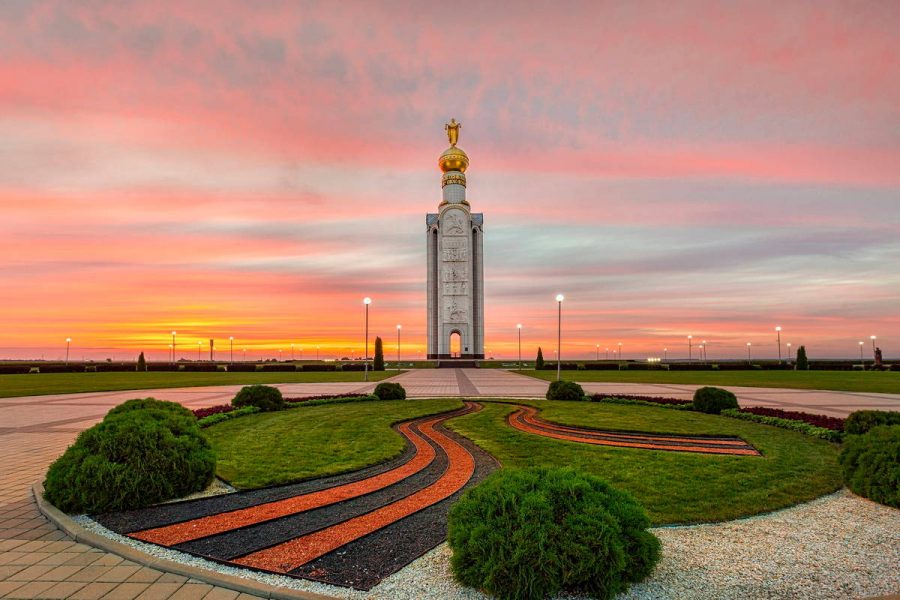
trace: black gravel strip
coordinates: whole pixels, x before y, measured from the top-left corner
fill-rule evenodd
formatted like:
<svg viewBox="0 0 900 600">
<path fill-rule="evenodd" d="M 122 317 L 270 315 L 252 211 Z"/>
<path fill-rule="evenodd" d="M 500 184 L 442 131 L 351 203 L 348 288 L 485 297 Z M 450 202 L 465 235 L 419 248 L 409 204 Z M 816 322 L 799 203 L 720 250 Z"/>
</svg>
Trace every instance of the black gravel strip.
<svg viewBox="0 0 900 600">
<path fill-rule="evenodd" d="M 369 590 L 386 577 L 398 571 L 445 540 L 447 533 L 447 515 L 451 507 L 465 490 L 477 484 L 500 466 L 496 459 L 465 438 L 441 427 L 441 431 L 461 444 L 472 454 L 475 460 L 475 472 L 464 488 L 446 499 L 333 551 L 290 572 L 289 575 L 361 590 Z"/>
<path fill-rule="evenodd" d="M 515 418 L 517 422 L 526 427 L 575 438 L 650 444 L 663 444 L 669 446 L 700 447 L 723 451 L 720 454 L 730 454 L 727 449 L 754 450 L 756 449 L 739 438 L 729 437 L 714 438 L 718 440 L 741 441 L 743 445 L 737 446 L 723 446 L 709 443 L 710 438 L 691 438 L 674 435 L 646 434 L 635 434 L 631 436 L 627 434 L 602 432 L 597 430 L 583 431 L 571 430 L 561 431 L 542 426 L 540 423 L 532 424 L 525 421 L 523 413 L 513 413 L 509 418 Z M 678 441 L 670 439 L 655 442 L 651 439 L 640 439 L 643 438 L 661 438 L 684 437 Z M 666 448 L 650 448 L 660 450 L 670 450 Z"/>
<path fill-rule="evenodd" d="M 407 439 L 404 452 L 397 457 L 381 463 L 352 472 L 290 484 L 270 487 L 185 501 L 175 502 L 134 510 L 100 514 L 92 517 L 108 529 L 121 534 L 125 534 L 182 522 L 214 514 L 246 508 L 265 503 L 284 499 L 366 479 L 398 467 L 412 459 L 415 454 L 415 446 Z M 466 412 L 464 408 L 447 413 L 447 418 Z M 413 424 L 439 415 L 431 415 L 414 419 Z M 397 425 L 392 428 L 397 432 Z"/>
<path fill-rule="evenodd" d="M 371 493 L 331 505 L 214 535 L 174 546 L 178 550 L 218 560 L 229 560 L 303 536 L 380 508 L 414 493 L 438 480 L 447 469 L 449 460 L 447 455 L 437 443 L 427 439 L 436 452 L 435 460 L 424 470 L 393 485 Z M 413 427 L 419 433 L 418 426 Z"/>
</svg>

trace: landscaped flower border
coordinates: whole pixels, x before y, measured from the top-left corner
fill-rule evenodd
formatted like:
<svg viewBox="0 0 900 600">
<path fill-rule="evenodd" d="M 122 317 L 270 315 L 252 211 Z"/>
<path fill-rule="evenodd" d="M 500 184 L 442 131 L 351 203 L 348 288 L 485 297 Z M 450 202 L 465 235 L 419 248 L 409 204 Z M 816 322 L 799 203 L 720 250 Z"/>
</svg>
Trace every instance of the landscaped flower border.
<svg viewBox="0 0 900 600">
<path fill-rule="evenodd" d="M 757 415 L 793 420 L 802 421 L 814 426 L 842 432 L 844 429 L 844 419 L 840 418 L 797 411 L 786 411 L 781 409 L 757 406 L 757 407 L 740 408 L 740 412 L 751 413 Z"/>
<path fill-rule="evenodd" d="M 843 432 L 812 425 L 804 421 L 761 415 L 736 409 L 726 409 L 721 412 L 720 415 L 763 424 L 770 425 L 795 431 L 832 442 L 839 443 L 843 440 Z"/>
<path fill-rule="evenodd" d="M 260 412 L 257 407 L 249 406 L 241 408 L 237 408 L 230 404 L 213 406 L 192 410 L 193 414 L 197 417 L 199 427 L 204 428 L 229 420 L 243 416 Z M 315 406 L 325 404 L 332 404 L 361 401 L 378 400 L 378 396 L 354 394 L 344 394 L 322 395 L 305 398 L 285 398 L 285 409 L 295 408 L 301 406 Z"/>
<path fill-rule="evenodd" d="M 220 411 L 198 419 L 198 424 L 200 428 L 205 428 L 225 421 L 260 412 L 259 408 L 255 406 L 246 406 L 238 409 L 231 406 L 232 410 L 226 411 Z M 216 409 L 221 407 L 212 407 Z"/>
<path fill-rule="evenodd" d="M 602 402 L 627 405 L 635 404 L 640 405 L 661 406 L 667 408 L 672 408 L 678 410 L 694 410 L 692 402 L 693 401 L 673 398 L 630 395 L 621 395 L 595 394 L 587 398 L 593 402 Z"/>
</svg>

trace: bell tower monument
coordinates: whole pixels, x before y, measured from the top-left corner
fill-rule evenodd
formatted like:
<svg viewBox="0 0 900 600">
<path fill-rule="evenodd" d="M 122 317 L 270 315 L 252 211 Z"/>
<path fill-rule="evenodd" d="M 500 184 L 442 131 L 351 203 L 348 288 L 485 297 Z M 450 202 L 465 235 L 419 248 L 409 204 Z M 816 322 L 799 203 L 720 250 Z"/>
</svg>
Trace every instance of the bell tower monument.
<svg viewBox="0 0 900 600">
<path fill-rule="evenodd" d="M 457 145 L 461 124 L 452 119 L 445 127 L 450 146 L 440 156 L 438 164 L 442 172 L 442 199 L 437 212 L 426 215 L 427 271 L 427 359 L 484 359 L 483 286 L 483 213 L 471 213 L 470 205 L 466 198 L 466 171 L 469 165 L 468 155 Z"/>
</svg>

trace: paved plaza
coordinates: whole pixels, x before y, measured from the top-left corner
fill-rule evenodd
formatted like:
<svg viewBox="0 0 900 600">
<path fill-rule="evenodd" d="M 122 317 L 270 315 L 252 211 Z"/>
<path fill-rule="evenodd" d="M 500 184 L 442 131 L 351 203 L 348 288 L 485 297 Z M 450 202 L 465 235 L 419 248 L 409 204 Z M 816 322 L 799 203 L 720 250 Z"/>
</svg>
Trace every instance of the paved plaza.
<svg viewBox="0 0 900 600">
<path fill-rule="evenodd" d="M 180 598 L 228 599 L 253 597 L 146 567 L 68 539 L 39 513 L 31 496 L 31 484 L 43 478 L 49 464 L 62 453 L 80 431 L 99 421 L 111 407 L 131 398 L 148 396 L 175 401 L 193 409 L 229 402 L 241 385 L 24 397 L 0 399 L 0 579 L 0 598 L 79 598 L 83 599 Z M 412 370 L 391 379 L 404 385 L 411 397 L 469 396 L 476 397 L 540 397 L 546 392 L 547 382 L 497 369 Z M 761 405 L 840 416 L 859 409 L 900 410 L 900 395 L 754 388 L 732 388 L 743 405 Z M 697 386 L 653 384 L 586 383 L 585 391 L 689 398 Z M 376 383 L 354 383 L 279 384 L 286 397 L 323 394 L 372 391 Z"/>
</svg>

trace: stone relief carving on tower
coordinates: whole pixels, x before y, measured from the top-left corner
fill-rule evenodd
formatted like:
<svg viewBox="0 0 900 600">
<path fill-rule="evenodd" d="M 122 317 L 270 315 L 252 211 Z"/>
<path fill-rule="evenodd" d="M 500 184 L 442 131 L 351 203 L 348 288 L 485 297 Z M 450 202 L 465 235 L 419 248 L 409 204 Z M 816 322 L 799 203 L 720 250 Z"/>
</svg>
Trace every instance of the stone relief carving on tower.
<svg viewBox="0 0 900 600">
<path fill-rule="evenodd" d="M 448 211 L 445 220 L 446 220 L 444 232 L 448 235 L 464 235 L 466 232 L 466 226 L 464 221 L 464 217 L 460 211 L 456 210 L 452 211 Z"/>
</svg>

